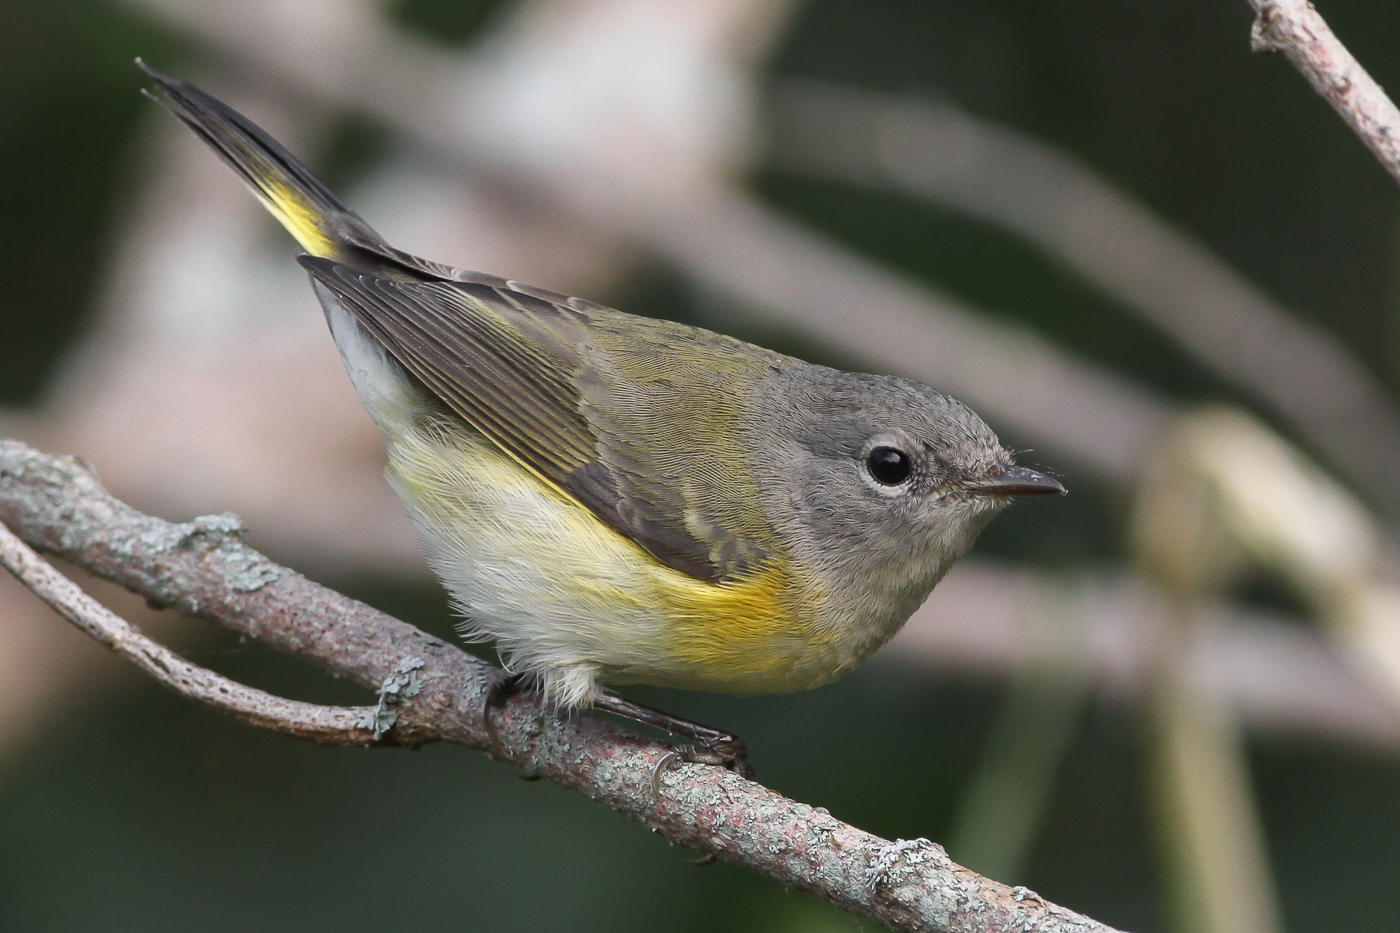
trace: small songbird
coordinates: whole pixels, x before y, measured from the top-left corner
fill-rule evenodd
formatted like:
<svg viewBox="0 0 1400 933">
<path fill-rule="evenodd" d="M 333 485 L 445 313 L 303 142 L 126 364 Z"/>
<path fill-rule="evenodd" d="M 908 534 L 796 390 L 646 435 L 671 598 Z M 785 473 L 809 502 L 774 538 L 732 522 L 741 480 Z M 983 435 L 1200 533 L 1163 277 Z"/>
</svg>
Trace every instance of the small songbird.
<svg viewBox="0 0 1400 933">
<path fill-rule="evenodd" d="M 558 707 L 598 706 L 699 741 L 689 757 L 747 768 L 738 738 L 622 700 L 601 685 L 640 683 L 743 694 L 795 691 L 828 683 L 854 668 L 890 639 L 1011 496 L 1065 492 L 1056 479 L 1018 465 L 976 413 L 946 394 L 907 379 L 845 372 L 809 363 L 698 328 L 635 316 L 551 291 L 414 257 L 392 247 L 260 128 L 209 94 L 143 66 L 169 109 L 221 155 L 295 239 L 352 383 L 387 444 L 387 477 L 416 527 L 426 558 L 455 599 L 466 639 L 494 641 L 506 668 Z"/>
</svg>

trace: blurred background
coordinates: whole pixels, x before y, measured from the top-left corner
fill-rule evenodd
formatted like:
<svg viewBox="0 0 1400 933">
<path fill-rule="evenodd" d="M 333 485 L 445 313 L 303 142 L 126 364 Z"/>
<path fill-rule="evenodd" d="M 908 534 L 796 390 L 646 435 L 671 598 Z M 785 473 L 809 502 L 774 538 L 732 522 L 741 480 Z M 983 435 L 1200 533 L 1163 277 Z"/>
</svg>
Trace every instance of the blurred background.
<svg viewBox="0 0 1400 933">
<path fill-rule="evenodd" d="M 1285 61 L 1248 54 L 1249 5 L 1221 0 L 1026 3 L 1004 0 L 0 0 L 0 433 L 90 461 L 116 495 L 171 520 L 234 510 L 272 557 L 444 637 L 454 622 L 381 475 L 381 445 L 348 384 L 287 237 L 201 143 L 141 95 L 136 56 L 222 96 L 281 138 L 394 244 L 419 255 L 726 332 L 828 365 L 914 376 L 963 398 L 1029 463 L 1060 476 L 1071 496 L 1019 503 L 994 524 L 894 643 L 843 682 L 799 695 L 741 699 L 637 688 L 628 695 L 744 735 L 765 784 L 887 838 L 929 836 L 969 866 L 1131 931 L 1390 931 L 1400 910 L 1400 482 L 1400 215 L 1395 185 Z M 328 751 L 233 724 L 161 691 L 0 579 L 0 930 L 420 929 L 840 931 L 875 927 L 724 864 L 706 867 L 609 811 L 460 749 Z M 101 598 L 199 663 L 300 700 L 365 703 L 366 695 L 202 622 L 155 611 L 108 586 L 85 580 Z M 1381 0 L 1329 0 L 1320 11 L 1382 85 L 1400 86 L 1400 6 Z"/>
</svg>

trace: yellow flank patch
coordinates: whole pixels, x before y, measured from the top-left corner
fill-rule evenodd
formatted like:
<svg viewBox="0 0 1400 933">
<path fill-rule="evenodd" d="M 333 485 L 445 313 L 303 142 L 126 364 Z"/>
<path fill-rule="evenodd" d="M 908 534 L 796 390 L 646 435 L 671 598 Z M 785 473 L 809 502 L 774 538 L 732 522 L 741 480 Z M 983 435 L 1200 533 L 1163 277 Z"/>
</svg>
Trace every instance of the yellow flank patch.
<svg viewBox="0 0 1400 933">
<path fill-rule="evenodd" d="M 334 241 L 323 229 L 323 214 L 297 191 L 291 187 L 269 180 L 264 182 L 259 198 L 273 215 L 294 237 L 306 252 L 319 258 L 334 258 L 337 252 Z"/>
<path fill-rule="evenodd" d="M 525 469 L 484 438 L 441 426 L 424 430 L 421 425 L 396 437 L 389 452 L 393 472 L 427 543 L 431 562 L 465 607 L 473 634 L 492 637 L 524 669 L 590 665 L 606 679 L 738 692 L 789 691 L 829 680 L 841 663 L 830 632 L 816 624 L 823 590 L 807 576 L 795 580 L 788 559 L 780 558 L 750 577 L 719 584 L 699 580 L 669 567 L 602 520 L 566 492 Z"/>
<path fill-rule="evenodd" d="M 801 627 L 798 608 L 788 603 L 788 561 L 782 559 L 751 578 L 720 584 L 706 583 L 659 565 L 658 581 L 666 593 L 664 613 L 672 623 L 672 649 L 683 662 L 724 671 L 729 675 L 763 675 L 785 667 L 793 661 L 788 640 L 797 636 Z"/>
</svg>

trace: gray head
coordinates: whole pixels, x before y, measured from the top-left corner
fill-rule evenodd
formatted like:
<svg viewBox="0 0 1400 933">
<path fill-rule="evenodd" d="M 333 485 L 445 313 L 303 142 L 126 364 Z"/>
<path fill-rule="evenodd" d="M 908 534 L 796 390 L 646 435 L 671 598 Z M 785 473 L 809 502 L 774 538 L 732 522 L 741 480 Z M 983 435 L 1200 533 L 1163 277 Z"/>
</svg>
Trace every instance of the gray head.
<svg viewBox="0 0 1400 933">
<path fill-rule="evenodd" d="M 850 373 L 804 364 L 772 376 L 756 423 L 766 426 L 765 455 L 751 464 L 757 473 L 767 473 L 761 487 L 771 492 L 765 507 L 802 565 L 812 567 L 864 611 L 904 621 L 955 560 L 967 551 L 980 529 L 1016 495 L 1065 491 L 1055 479 L 1014 464 L 1012 455 L 983 421 L 958 400 L 922 384 L 893 377 Z"/>
</svg>

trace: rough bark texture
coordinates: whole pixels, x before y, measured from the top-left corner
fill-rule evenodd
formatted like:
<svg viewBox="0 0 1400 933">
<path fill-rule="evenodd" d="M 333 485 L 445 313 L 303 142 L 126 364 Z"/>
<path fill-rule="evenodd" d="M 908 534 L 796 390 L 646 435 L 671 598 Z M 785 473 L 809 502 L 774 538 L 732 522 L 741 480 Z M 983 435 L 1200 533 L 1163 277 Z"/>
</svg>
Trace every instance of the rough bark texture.
<svg viewBox="0 0 1400 933">
<path fill-rule="evenodd" d="M 1251 33 L 1251 48 L 1257 52 L 1278 52 L 1284 54 L 1366 145 L 1395 179 L 1400 182 L 1400 113 L 1386 94 L 1335 36 L 1308 0 L 1249 0 L 1257 15 Z"/>
<path fill-rule="evenodd" d="M 225 712 L 246 723 L 321 744 L 365 746 L 379 738 L 378 722 L 380 707 L 330 707 L 285 699 L 238 683 L 192 663 L 144 635 L 137 628 L 108 610 L 40 557 L 0 523 L 0 564 L 47 604 L 73 624 L 163 684 L 204 705 Z"/>
<path fill-rule="evenodd" d="M 939 846 L 924 839 L 887 841 L 722 769 L 689 763 L 664 772 L 659 798 L 652 790 L 652 774 L 668 746 L 636 736 L 590 714 L 559 720 L 528 695 L 514 695 L 493 715 L 494 731 L 487 731 L 481 714 L 496 669 L 451 645 L 278 566 L 241 542 L 241 526 L 233 516 L 213 516 L 178 525 L 142 514 L 107 494 L 88 467 L 76 459 L 50 456 L 14 441 L 0 441 L 0 520 L 27 543 L 179 611 L 211 619 L 384 695 L 397 696 L 375 730 L 391 743 L 413 744 L 440 738 L 481 750 L 530 774 L 545 777 L 633 818 L 678 844 L 725 859 L 901 931 L 1112 933 L 1107 926 L 1045 901 L 1033 892 L 992 881 L 953 863 Z"/>
</svg>

